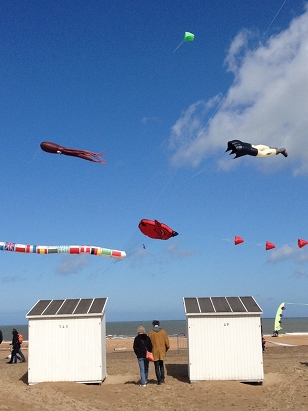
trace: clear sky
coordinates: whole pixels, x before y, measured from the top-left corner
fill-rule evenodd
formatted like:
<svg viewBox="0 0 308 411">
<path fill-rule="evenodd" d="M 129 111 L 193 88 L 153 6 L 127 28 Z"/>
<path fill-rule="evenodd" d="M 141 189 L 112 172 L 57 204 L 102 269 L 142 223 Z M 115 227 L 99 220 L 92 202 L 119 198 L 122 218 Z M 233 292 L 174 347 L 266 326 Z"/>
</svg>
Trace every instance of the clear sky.
<svg viewBox="0 0 308 411">
<path fill-rule="evenodd" d="M 253 295 L 265 313 L 263 317 L 273 317 L 282 301 L 307 303 L 308 248 L 297 248 L 297 238 L 308 239 L 307 187 L 308 175 L 308 69 L 308 14 L 306 2 L 297 0 L 224 1 L 101 0 L 77 1 L 13 0 L 0 4 L 0 137 L 1 241 L 37 245 L 92 245 L 127 251 L 127 258 L 123 261 L 84 255 L 38 255 L 0 251 L 0 324 L 24 323 L 26 312 L 40 299 L 108 297 L 106 321 L 161 319 L 185 319 L 182 297 L 230 296 Z M 260 158 L 246 156 L 235 160 L 225 152 L 228 141 L 234 139 L 277 147 L 286 147 L 289 155 Z M 77 158 L 44 153 L 39 146 L 42 141 L 51 141 L 64 146 L 98 152 L 105 150 L 106 166 Z M 137 224 L 143 218 L 159 220 L 178 232 L 178 236 L 167 241 L 153 240 L 141 234 Z M 288 315 L 308 316 L 307 307 L 291 305 Z M 181 44 L 185 30 L 196 34 L 193 42 Z M 273 242 L 277 248 L 266 252 L 265 241 Z M 235 247 L 234 236 L 241 236 L 246 241 Z"/>
</svg>

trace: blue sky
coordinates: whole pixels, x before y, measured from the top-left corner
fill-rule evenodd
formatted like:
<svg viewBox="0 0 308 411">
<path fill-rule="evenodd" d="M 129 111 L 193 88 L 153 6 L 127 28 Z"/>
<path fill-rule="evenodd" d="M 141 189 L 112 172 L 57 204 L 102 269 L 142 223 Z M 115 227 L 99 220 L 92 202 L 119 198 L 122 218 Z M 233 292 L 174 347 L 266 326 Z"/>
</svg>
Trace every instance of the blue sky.
<svg viewBox="0 0 308 411">
<path fill-rule="evenodd" d="M 308 249 L 296 247 L 298 238 L 308 239 L 307 190 L 308 71 L 308 13 L 306 3 L 301 1 L 203 1 L 65 1 L 13 1 L 0 5 L 0 110 L 1 232 L 0 241 L 26 244 L 55 245 L 87 244 L 126 251 L 127 259 L 119 261 L 94 256 L 38 255 L 1 252 L 0 281 L 0 324 L 25 323 L 25 314 L 40 299 L 108 297 L 107 321 L 162 319 L 184 319 L 182 297 L 254 295 L 266 317 L 273 317 L 282 301 L 307 303 Z M 247 156 L 235 160 L 225 152 L 228 141 L 234 139 L 288 149 L 289 158 L 279 155 L 263 159 Z M 64 146 L 98 152 L 105 150 L 106 166 L 71 157 L 48 154 L 39 149 L 42 141 L 51 141 Z M 152 240 L 139 233 L 138 224 L 142 218 L 156 219 L 169 225 L 180 235 L 167 241 Z M 288 315 L 307 316 L 307 307 L 292 305 Z M 194 42 L 179 45 L 186 30 L 195 34 Z M 245 239 L 244 243 L 235 247 L 233 240 L 236 235 Z M 266 240 L 276 244 L 275 250 L 265 251 Z"/>
</svg>

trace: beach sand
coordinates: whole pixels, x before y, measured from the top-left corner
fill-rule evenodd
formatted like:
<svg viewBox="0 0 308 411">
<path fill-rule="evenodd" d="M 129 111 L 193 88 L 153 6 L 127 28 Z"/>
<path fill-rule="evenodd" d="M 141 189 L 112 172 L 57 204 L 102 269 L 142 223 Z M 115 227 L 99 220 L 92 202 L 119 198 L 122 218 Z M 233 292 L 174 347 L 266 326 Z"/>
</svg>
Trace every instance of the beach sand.
<svg viewBox="0 0 308 411">
<path fill-rule="evenodd" d="M 187 353 L 185 349 L 177 350 L 176 338 L 171 338 L 171 348 L 168 352 L 165 363 L 166 371 L 166 383 L 160 386 L 156 385 L 154 365 L 150 363 L 149 382 L 145 388 L 139 386 L 139 370 L 137 361 L 132 349 L 132 339 L 114 340 L 107 340 L 107 379 L 100 385 L 90 385 L 64 382 L 50 383 L 42 383 L 31 386 L 27 384 L 28 363 L 6 364 L 6 358 L 9 353 L 8 344 L 0 344 L 0 410 L 47 411 L 69 411 L 124 410 L 130 411 L 143 410 L 193 410 L 225 411 L 230 410 L 240 411 L 255 410 L 279 410 L 308 411 L 308 335 L 284 335 L 277 338 L 266 336 L 266 350 L 264 354 L 264 371 L 265 375 L 263 384 L 247 384 L 236 381 L 205 381 L 189 383 L 187 372 Z M 26 344 L 23 344 L 23 351 L 27 359 Z M 276 345 L 277 343 L 295 345 L 291 346 Z"/>
</svg>

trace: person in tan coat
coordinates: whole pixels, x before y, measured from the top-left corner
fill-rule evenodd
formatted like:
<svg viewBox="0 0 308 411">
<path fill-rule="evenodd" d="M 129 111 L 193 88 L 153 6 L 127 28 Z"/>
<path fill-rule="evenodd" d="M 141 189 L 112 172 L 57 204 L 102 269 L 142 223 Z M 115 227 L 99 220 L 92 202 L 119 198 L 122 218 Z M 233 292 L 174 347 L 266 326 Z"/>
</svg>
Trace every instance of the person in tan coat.
<svg viewBox="0 0 308 411">
<path fill-rule="evenodd" d="M 152 351 L 154 359 L 155 372 L 157 377 L 158 385 L 160 385 L 165 382 L 164 364 L 164 360 L 166 356 L 166 354 L 170 347 L 169 339 L 167 334 L 165 330 L 160 327 L 160 322 L 157 320 L 153 320 L 152 324 L 153 326 L 148 335 L 151 341 L 152 345 Z"/>
</svg>

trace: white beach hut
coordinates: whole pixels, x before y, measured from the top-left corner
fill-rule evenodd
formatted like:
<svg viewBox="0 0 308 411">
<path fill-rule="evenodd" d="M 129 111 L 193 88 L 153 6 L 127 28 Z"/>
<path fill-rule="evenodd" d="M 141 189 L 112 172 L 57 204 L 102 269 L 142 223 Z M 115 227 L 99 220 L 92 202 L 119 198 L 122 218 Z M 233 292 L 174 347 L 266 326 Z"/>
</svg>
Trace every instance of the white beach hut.
<svg viewBox="0 0 308 411">
<path fill-rule="evenodd" d="M 72 381 L 86 383 L 101 383 L 106 377 L 106 330 L 105 309 L 108 298 L 93 298 L 87 299 L 43 300 L 39 300 L 27 314 L 28 322 L 28 383 L 33 384 L 41 382 Z"/>
<path fill-rule="evenodd" d="M 186 319 L 188 354 L 188 371 L 190 381 L 211 380 L 238 380 L 244 382 L 257 382 L 262 383 L 264 378 L 262 345 L 261 340 L 261 309 L 252 296 L 245 297 L 225 297 L 183 298 Z"/>
</svg>

